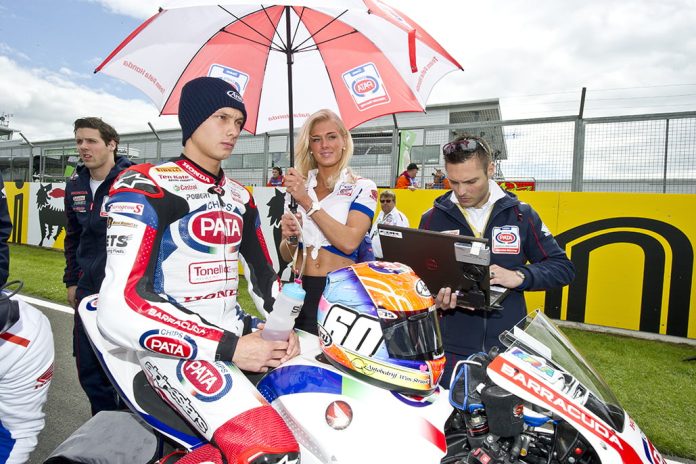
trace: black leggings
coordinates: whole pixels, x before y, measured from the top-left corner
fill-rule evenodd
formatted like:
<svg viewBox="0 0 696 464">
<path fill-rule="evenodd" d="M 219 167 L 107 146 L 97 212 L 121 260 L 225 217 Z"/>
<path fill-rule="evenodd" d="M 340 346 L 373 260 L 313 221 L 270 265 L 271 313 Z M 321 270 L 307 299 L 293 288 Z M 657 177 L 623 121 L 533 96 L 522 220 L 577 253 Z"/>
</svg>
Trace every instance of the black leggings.
<svg viewBox="0 0 696 464">
<path fill-rule="evenodd" d="M 305 300 L 301 311 L 296 320 L 295 328 L 300 329 L 313 334 L 318 334 L 317 325 L 317 317 L 318 305 L 322 294 L 326 284 L 326 277 L 306 276 L 302 276 L 302 284 L 303 288 L 306 292 Z"/>
</svg>

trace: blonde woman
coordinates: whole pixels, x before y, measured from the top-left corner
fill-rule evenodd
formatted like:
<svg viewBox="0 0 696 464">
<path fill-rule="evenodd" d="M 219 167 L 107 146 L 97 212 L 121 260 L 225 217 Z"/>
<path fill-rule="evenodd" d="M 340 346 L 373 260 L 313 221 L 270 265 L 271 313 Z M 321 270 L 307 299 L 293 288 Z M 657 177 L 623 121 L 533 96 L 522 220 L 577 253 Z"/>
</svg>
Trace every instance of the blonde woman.
<svg viewBox="0 0 696 464">
<path fill-rule="evenodd" d="M 281 222 L 283 240 L 280 247 L 281 254 L 285 260 L 290 261 L 297 255 L 296 269 L 304 268 L 303 287 L 307 293 L 302 310 L 296 321 L 296 327 L 311 333 L 317 333 L 317 307 L 329 272 L 352 264 L 356 261 L 358 249 L 371 225 L 376 207 L 377 189 L 374 181 L 354 175 L 348 166 L 353 153 L 353 140 L 340 117 L 330 110 L 324 109 L 311 115 L 300 130 L 295 149 L 295 167 L 290 167 L 285 175 L 286 205 L 290 203 L 290 197 L 294 198 L 299 206 L 295 218 L 287 212 Z M 306 248 L 306 262 L 302 263 L 303 253 L 296 253 L 298 245 L 288 242 L 289 236 L 301 236 L 301 242 Z"/>
</svg>

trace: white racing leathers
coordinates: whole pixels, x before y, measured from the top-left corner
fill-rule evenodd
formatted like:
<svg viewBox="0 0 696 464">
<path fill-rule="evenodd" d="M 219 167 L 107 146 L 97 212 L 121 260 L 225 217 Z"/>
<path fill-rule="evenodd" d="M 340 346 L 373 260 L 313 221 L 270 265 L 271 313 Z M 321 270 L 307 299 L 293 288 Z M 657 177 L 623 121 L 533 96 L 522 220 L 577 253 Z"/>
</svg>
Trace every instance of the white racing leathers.
<svg viewBox="0 0 696 464">
<path fill-rule="evenodd" d="M 45 423 L 43 410 L 53 372 L 54 350 L 53 337 L 49 321 L 42 312 L 26 303 L 19 297 L 15 296 L 11 298 L 19 303 L 20 315 L 19 320 L 0 336 L 0 464 L 17 464 L 27 462 L 30 454 L 37 445 L 37 438 Z"/>
<path fill-rule="evenodd" d="M 261 232 L 258 212 L 248 191 L 241 185 L 223 176 L 216 178 L 183 156 L 175 161 L 157 165 L 137 165 L 123 172 L 112 187 L 106 208 L 108 215 L 106 275 L 100 291 L 97 319 L 100 332 L 110 342 L 137 352 L 140 364 L 154 387 L 209 440 L 218 427 L 241 410 L 235 403 L 235 389 L 225 388 L 226 368 L 231 360 L 239 337 L 251 331 L 258 321 L 247 314 L 237 305 L 238 263 L 242 261 L 252 297 L 259 311 L 265 315 L 271 308 L 279 287 Z"/>
</svg>

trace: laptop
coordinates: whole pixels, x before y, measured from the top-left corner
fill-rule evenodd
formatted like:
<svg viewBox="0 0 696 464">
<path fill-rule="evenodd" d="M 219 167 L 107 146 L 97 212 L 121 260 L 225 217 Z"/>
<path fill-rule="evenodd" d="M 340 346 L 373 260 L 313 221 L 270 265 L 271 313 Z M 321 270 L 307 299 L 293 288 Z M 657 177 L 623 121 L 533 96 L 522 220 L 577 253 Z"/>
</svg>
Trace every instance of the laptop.
<svg viewBox="0 0 696 464">
<path fill-rule="evenodd" d="M 457 306 L 481 310 L 502 310 L 501 302 L 510 290 L 504 287 L 490 284 L 490 252 L 487 239 L 381 224 L 378 228 L 384 260 L 398 262 L 409 265 L 424 282 L 433 296 L 443 287 L 449 287 L 457 292 Z"/>
</svg>

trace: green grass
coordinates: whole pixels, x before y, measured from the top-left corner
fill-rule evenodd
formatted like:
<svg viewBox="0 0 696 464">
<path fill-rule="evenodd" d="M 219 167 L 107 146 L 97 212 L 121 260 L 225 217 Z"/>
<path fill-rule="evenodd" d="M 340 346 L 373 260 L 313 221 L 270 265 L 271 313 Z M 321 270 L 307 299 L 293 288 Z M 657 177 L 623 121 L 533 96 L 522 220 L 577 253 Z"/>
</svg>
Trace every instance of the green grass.
<svg viewBox="0 0 696 464">
<path fill-rule="evenodd" d="M 696 355 L 696 347 L 569 329 L 562 329 L 584 356 L 602 376 L 612 389 L 623 406 L 660 451 L 664 454 L 696 460 L 696 365 L 696 361 L 682 361 L 688 357 Z M 62 281 L 64 260 L 62 252 L 38 247 L 10 244 L 10 279 L 24 280 L 23 293 L 61 303 L 66 302 L 66 291 Z M 239 285 L 239 302 L 245 309 L 255 308 L 246 290 L 246 281 L 242 278 Z"/>
<path fill-rule="evenodd" d="M 562 329 L 567 336 L 609 385 L 622 405 L 662 454 L 696 459 L 696 405 L 696 361 L 684 361 L 696 355 L 696 346 L 680 345 L 607 334 L 602 334 L 570 329 Z"/>
<path fill-rule="evenodd" d="M 67 304 L 67 293 L 66 288 L 62 280 L 65 266 L 63 251 L 33 246 L 10 244 L 10 267 L 9 280 L 20 280 L 24 282 L 22 293 L 56 302 L 62 304 Z"/>
</svg>

